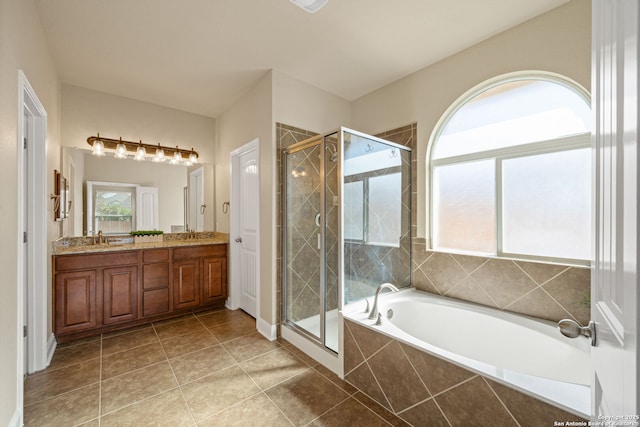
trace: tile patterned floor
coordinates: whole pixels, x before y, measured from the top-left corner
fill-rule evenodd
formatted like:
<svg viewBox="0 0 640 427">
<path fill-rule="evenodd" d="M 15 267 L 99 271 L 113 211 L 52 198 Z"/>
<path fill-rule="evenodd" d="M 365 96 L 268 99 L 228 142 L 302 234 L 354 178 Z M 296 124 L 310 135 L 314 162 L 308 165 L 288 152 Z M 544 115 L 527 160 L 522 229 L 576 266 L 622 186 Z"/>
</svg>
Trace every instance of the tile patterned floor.
<svg viewBox="0 0 640 427">
<path fill-rule="evenodd" d="M 408 425 L 285 341 L 270 342 L 256 332 L 254 320 L 242 311 L 217 310 L 165 321 L 68 343 L 58 346 L 50 367 L 27 378 L 25 382 L 25 426 L 103 426 L 324 426 L 401 426 Z"/>
</svg>

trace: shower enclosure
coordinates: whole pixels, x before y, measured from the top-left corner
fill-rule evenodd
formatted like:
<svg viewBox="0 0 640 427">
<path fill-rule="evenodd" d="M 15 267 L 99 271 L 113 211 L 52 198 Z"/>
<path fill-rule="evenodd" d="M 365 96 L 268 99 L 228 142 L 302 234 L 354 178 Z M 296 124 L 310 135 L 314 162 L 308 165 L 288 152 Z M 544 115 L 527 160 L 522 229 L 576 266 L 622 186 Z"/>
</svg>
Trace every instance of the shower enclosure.
<svg viewBox="0 0 640 427">
<path fill-rule="evenodd" d="M 283 324 L 317 344 L 335 353 L 339 353 L 340 329 L 338 313 L 343 304 L 373 295 L 378 285 L 389 282 L 399 287 L 407 287 L 411 284 L 410 199 L 410 148 L 342 127 L 337 131 L 311 138 L 288 147 L 283 153 L 284 176 L 283 209 Z"/>
</svg>

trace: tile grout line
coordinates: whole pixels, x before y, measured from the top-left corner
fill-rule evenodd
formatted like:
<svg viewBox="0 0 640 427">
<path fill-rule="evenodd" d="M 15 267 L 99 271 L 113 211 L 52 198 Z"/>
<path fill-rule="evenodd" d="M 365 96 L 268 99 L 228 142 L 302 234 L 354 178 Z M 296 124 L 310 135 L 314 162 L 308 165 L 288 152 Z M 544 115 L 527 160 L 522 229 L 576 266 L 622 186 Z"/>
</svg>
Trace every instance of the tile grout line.
<svg viewBox="0 0 640 427">
<path fill-rule="evenodd" d="M 304 426 L 308 426 L 315 421 L 320 419 L 323 416 L 339 406 L 350 399 L 351 397 L 349 394 L 347 397 L 328 409 L 306 423 L 302 425 Z"/>
<path fill-rule="evenodd" d="M 157 331 L 154 324 L 152 322 L 152 327 L 158 339 L 161 348 L 165 357 L 165 361 L 167 362 L 177 384 L 177 388 L 180 392 L 183 401 L 186 406 L 194 426 L 197 426 L 197 422 L 189 404 L 188 403 L 182 389 L 182 387 L 172 366 L 170 362 L 161 340 Z M 164 393 L 171 391 L 172 390 L 167 390 L 157 395 Z"/>
<path fill-rule="evenodd" d="M 386 424 L 393 425 L 385 419 L 375 411 L 367 404 L 358 399 L 355 395 L 358 393 L 355 393 L 350 397 L 362 405 L 368 410 L 384 421 Z M 369 396 L 365 393 L 358 389 L 357 389 L 359 393 L 367 397 L 380 406 L 381 409 L 387 412 L 392 416 L 397 417 L 395 418 L 402 419 L 397 415 L 391 411 L 381 405 L 374 399 Z"/>
<path fill-rule="evenodd" d="M 517 427 L 521 427 L 520 423 L 518 421 L 514 415 L 511 412 L 508 407 L 502 400 L 494 389 L 493 389 L 484 376 L 481 376 L 482 379 L 484 383 L 489 389 L 493 394 L 494 396 L 500 403 L 515 423 Z"/>
</svg>

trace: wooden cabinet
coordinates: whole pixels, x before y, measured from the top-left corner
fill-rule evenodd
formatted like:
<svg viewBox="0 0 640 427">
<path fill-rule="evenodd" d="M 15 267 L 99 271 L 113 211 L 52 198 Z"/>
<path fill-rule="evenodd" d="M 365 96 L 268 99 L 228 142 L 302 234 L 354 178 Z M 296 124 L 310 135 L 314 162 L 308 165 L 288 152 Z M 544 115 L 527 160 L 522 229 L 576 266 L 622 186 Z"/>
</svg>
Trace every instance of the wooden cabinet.
<svg viewBox="0 0 640 427">
<path fill-rule="evenodd" d="M 201 280 L 200 275 L 201 263 L 200 259 L 188 259 L 174 262 L 174 309 L 186 308 L 199 305 L 201 302 Z"/>
<path fill-rule="evenodd" d="M 203 304 L 225 303 L 226 294 L 226 245 L 207 246 L 176 248 L 174 254 L 173 278 L 174 282 L 174 308 L 178 309 L 196 306 Z"/>
<path fill-rule="evenodd" d="M 214 302 L 220 299 L 227 299 L 227 261 L 226 257 L 212 257 L 203 259 L 203 270 L 204 274 L 203 281 L 203 302 L 205 303 Z"/>
<path fill-rule="evenodd" d="M 139 269 L 137 265 L 109 268 L 103 270 L 102 280 L 103 286 L 103 322 L 105 325 L 133 320 L 137 319 L 138 307 L 137 301 L 138 287 L 137 273 Z"/>
<path fill-rule="evenodd" d="M 162 249 L 155 249 L 143 250 L 142 255 L 142 313 L 143 317 L 155 316 L 170 313 L 172 304 L 171 297 L 170 251 L 167 247 Z"/>
<path fill-rule="evenodd" d="M 53 257 L 54 281 L 54 317 L 54 332 L 59 342 L 179 315 L 188 312 L 223 306 L 227 296 L 227 244 L 216 244 L 179 247 L 62 255 Z"/>
<path fill-rule="evenodd" d="M 95 328 L 97 324 L 96 274 L 95 270 L 83 270 L 85 271 L 68 272 L 57 274 L 55 278 L 55 282 L 54 291 L 56 296 L 55 301 L 55 313 L 54 320 L 56 327 L 56 332 L 61 333 L 71 333 L 85 330 Z"/>
</svg>

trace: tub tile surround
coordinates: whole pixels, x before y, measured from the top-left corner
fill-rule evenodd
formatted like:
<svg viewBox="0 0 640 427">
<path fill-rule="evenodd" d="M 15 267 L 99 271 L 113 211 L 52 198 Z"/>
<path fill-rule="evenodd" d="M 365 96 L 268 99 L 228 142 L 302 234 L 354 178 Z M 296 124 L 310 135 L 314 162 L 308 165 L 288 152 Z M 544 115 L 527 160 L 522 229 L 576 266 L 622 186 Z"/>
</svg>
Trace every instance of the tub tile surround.
<svg viewBox="0 0 640 427">
<path fill-rule="evenodd" d="M 445 296 L 468 301 L 500 309 L 555 322 L 565 318 L 571 318 L 584 325 L 588 324 L 590 317 L 590 309 L 583 303 L 590 293 L 590 272 L 588 268 L 472 256 L 429 251 L 424 249 L 424 239 L 415 239 L 413 243 L 413 285 L 416 289 Z"/>
<path fill-rule="evenodd" d="M 439 358 L 392 339 L 375 337 L 377 333 L 345 319 L 345 380 L 408 423 L 415 426 L 457 426 L 480 425 L 503 426 L 530 426 L 553 425 L 553 421 L 585 421 L 579 417 L 498 383 L 494 381 Z"/>
</svg>

